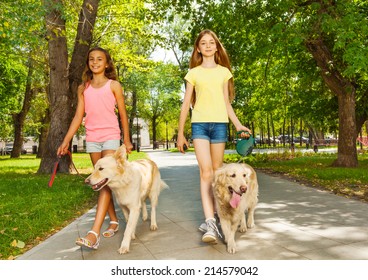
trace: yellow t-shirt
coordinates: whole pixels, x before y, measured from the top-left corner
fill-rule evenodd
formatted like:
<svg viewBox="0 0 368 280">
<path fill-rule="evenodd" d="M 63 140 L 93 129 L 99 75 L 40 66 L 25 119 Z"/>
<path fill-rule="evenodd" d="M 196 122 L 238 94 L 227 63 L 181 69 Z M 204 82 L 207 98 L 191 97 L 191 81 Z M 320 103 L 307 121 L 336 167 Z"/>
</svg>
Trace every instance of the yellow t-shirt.
<svg viewBox="0 0 368 280">
<path fill-rule="evenodd" d="M 185 80 L 195 87 L 196 95 L 196 101 L 192 113 L 192 122 L 213 122 L 228 123 L 229 121 L 224 98 L 223 91 L 224 83 L 228 81 L 233 76 L 229 69 L 220 65 L 214 68 L 205 68 L 200 66 L 190 69 L 185 78 Z"/>
</svg>

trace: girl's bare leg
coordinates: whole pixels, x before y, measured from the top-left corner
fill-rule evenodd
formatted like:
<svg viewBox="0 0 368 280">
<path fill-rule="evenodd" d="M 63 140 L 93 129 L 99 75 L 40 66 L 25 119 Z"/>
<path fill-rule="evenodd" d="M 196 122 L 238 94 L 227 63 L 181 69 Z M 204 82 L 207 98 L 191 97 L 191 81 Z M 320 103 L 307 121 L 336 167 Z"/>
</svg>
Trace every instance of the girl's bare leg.
<svg viewBox="0 0 368 280">
<path fill-rule="evenodd" d="M 111 221 L 119 221 L 116 214 L 112 195 L 111 190 L 107 187 L 105 187 L 99 191 L 99 194 L 97 204 L 96 214 L 93 226 L 91 230 L 99 234 L 107 212 L 108 213 Z M 102 157 L 112 153 L 115 151 L 104 151 L 101 153 L 90 153 L 91 160 L 94 166 L 98 160 Z M 97 241 L 95 234 L 90 233 L 85 237 L 93 243 Z M 115 229 L 118 225 L 114 224 L 110 224 L 108 228 Z"/>
<path fill-rule="evenodd" d="M 200 188 L 202 203 L 205 219 L 214 218 L 215 207 L 214 202 L 212 188 L 212 182 L 215 170 L 221 166 L 223 162 L 223 158 L 225 143 L 210 144 L 208 140 L 200 139 L 196 139 L 193 141 L 200 172 Z"/>
</svg>

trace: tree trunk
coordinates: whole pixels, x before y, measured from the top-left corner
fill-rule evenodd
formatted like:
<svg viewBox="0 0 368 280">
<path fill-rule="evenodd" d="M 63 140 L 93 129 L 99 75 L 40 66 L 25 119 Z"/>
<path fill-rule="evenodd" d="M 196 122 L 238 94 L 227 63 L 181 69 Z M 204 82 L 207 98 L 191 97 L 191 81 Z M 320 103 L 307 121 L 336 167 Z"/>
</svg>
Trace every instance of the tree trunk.
<svg viewBox="0 0 368 280">
<path fill-rule="evenodd" d="M 89 50 L 92 42 L 93 30 L 95 23 L 98 8 L 99 0 L 84 0 L 82 7 L 80 12 L 76 37 L 70 65 L 69 68 L 69 90 L 71 91 L 73 111 L 73 116 L 77 103 L 77 90 L 82 81 L 82 75 L 84 70 L 86 66 L 87 56 Z"/>
<path fill-rule="evenodd" d="M 23 133 L 24 123 L 27 115 L 30 109 L 32 100 L 33 100 L 36 94 L 37 90 L 32 88 L 32 76 L 34 71 L 32 61 L 31 55 L 29 55 L 28 67 L 28 71 L 26 85 L 25 93 L 22 108 L 20 112 L 16 114 L 13 114 L 14 132 L 14 140 L 13 149 L 11 153 L 11 158 L 19 158 L 21 153 L 24 140 Z"/>
<path fill-rule="evenodd" d="M 286 119 L 285 117 L 283 121 L 282 132 L 282 142 L 284 148 L 286 143 L 285 139 L 285 135 L 286 123 Z"/>
<path fill-rule="evenodd" d="M 132 107 L 131 116 L 129 120 L 129 131 L 133 131 L 134 124 L 134 120 L 138 117 L 137 114 L 138 110 L 137 105 L 137 91 L 134 89 L 132 92 Z M 133 143 L 132 134 L 134 133 L 130 133 L 131 141 L 131 143 Z M 138 134 L 138 128 L 137 130 L 137 136 Z M 137 143 L 138 145 L 138 141 L 137 139 Z"/>
<path fill-rule="evenodd" d="M 316 61 L 318 66 L 321 70 L 322 77 L 329 88 L 338 98 L 339 114 L 338 158 L 332 165 L 342 167 L 357 167 L 358 165 L 356 142 L 357 133 L 355 111 L 355 89 L 352 83 L 346 78 L 344 78 L 334 65 L 334 60 L 328 48 L 321 37 L 316 39 L 312 39 L 306 42 L 306 46 Z"/>
<path fill-rule="evenodd" d="M 42 158 L 43 153 L 45 145 L 46 145 L 48 132 L 49 132 L 50 120 L 50 111 L 48 107 L 45 112 L 45 116 L 42 120 L 43 127 L 42 125 L 39 137 L 39 142 L 37 154 L 37 158 Z"/>
<path fill-rule="evenodd" d="M 268 113 L 267 115 L 267 145 L 270 146 L 271 146 L 271 137 L 270 122 L 270 118 Z"/>
<path fill-rule="evenodd" d="M 349 94 L 342 94 L 338 95 L 339 113 L 339 126 L 338 149 L 338 157 L 333 165 L 340 167 L 357 167 L 358 165 L 356 141 L 358 134 L 356 130 L 355 107 L 355 89 Z"/>
<path fill-rule="evenodd" d="M 275 132 L 275 128 L 273 118 L 272 112 L 270 115 L 271 126 L 272 130 L 273 142 L 273 146 L 276 147 L 276 140 L 275 142 L 276 137 Z"/>
<path fill-rule="evenodd" d="M 300 120 L 300 126 L 299 130 L 300 140 L 299 144 L 300 142 L 300 146 L 304 145 L 303 144 L 303 138 L 302 140 L 303 134 L 303 122 L 301 118 Z"/>
<path fill-rule="evenodd" d="M 92 33 L 96 17 L 99 0 L 84 0 L 81 10 L 78 27 L 75 45 L 70 66 L 68 66 L 68 56 L 64 15 L 62 14 L 63 0 L 46 0 L 44 1 L 47 12 L 46 19 L 47 35 L 49 42 L 48 48 L 49 52 L 50 78 L 49 90 L 50 112 L 50 125 L 46 143 L 43 147 L 44 150 L 38 173 L 51 173 L 53 166 L 57 159 L 56 150 L 63 140 L 74 115 L 77 102 L 77 90 L 78 86 L 81 82 L 81 77 L 85 66 L 86 58 L 92 39 Z M 60 160 L 59 168 L 59 172 L 65 173 L 69 172 L 71 161 L 70 157 L 66 156 Z"/>
<path fill-rule="evenodd" d="M 66 34 L 64 17 L 62 13 L 62 8 L 63 4 L 61 0 L 45 0 L 45 6 L 47 11 L 46 20 L 50 74 L 50 79 L 48 93 L 50 108 L 50 126 L 41 161 L 38 173 L 51 173 L 54 165 L 57 159 L 56 151 L 58 146 L 62 141 L 65 134 L 68 129 L 71 114 L 68 77 L 68 58 Z M 69 170 L 63 170 L 64 172 Z"/>
<path fill-rule="evenodd" d="M 157 126 L 157 118 L 158 117 L 154 116 L 152 118 L 152 137 L 153 143 L 157 141 L 157 136 L 156 132 Z"/>
</svg>

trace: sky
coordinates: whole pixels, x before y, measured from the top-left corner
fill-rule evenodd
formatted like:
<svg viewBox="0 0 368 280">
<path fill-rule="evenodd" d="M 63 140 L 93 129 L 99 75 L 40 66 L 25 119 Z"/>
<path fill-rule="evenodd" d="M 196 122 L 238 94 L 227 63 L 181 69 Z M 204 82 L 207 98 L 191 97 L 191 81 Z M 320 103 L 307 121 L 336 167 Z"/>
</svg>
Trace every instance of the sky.
<svg viewBox="0 0 368 280">
<path fill-rule="evenodd" d="M 155 52 L 153 52 L 152 56 L 151 54 L 151 58 L 155 61 L 171 62 L 175 64 L 177 64 L 175 57 L 172 51 L 170 50 L 166 50 L 159 47 L 158 47 Z"/>
</svg>

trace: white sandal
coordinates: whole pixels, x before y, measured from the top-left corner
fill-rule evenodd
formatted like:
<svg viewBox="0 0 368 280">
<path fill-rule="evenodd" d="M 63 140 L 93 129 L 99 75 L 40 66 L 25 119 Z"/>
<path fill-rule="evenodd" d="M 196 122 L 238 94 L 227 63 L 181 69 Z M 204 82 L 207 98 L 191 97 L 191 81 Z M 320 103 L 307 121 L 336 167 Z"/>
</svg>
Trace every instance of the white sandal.
<svg viewBox="0 0 368 280">
<path fill-rule="evenodd" d="M 102 235 L 106 238 L 110 238 L 114 236 L 117 231 L 119 230 L 119 223 L 118 221 L 110 221 L 109 225 L 110 224 L 113 224 L 118 225 L 116 228 L 117 229 L 109 229 L 105 231 L 104 231 Z"/>
<path fill-rule="evenodd" d="M 84 237 L 85 238 L 78 238 L 76 242 L 77 245 L 86 247 L 92 249 L 97 250 L 99 246 L 100 241 L 100 237 L 99 236 L 96 232 L 91 230 L 92 231 L 88 231 L 87 234 L 91 233 L 96 236 L 96 242 L 92 244 L 92 241 L 91 241 Z"/>
</svg>

